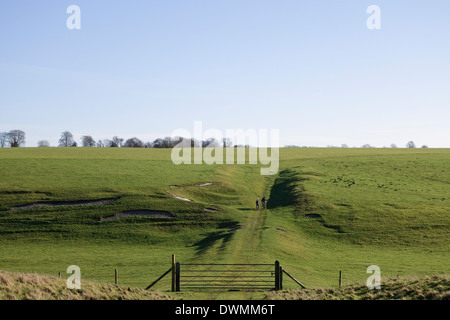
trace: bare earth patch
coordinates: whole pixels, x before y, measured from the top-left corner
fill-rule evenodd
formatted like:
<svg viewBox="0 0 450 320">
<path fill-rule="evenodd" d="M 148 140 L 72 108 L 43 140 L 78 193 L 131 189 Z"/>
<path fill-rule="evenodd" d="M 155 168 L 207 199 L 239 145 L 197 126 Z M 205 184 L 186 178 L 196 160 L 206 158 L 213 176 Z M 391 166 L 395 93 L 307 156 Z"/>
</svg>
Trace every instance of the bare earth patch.
<svg viewBox="0 0 450 320">
<path fill-rule="evenodd" d="M 172 193 L 170 193 L 171 196 L 179 200 L 190 202 L 193 202 L 193 200 L 178 196 Z"/>
<path fill-rule="evenodd" d="M 115 215 L 104 218 L 101 219 L 102 223 L 104 221 L 108 221 L 122 218 L 135 217 L 159 218 L 171 218 L 176 217 L 171 213 L 166 211 L 152 210 L 129 210 L 131 211 L 127 211 L 121 212 Z"/>
<path fill-rule="evenodd" d="M 209 186 L 215 184 L 212 182 L 206 182 L 208 183 L 198 184 L 195 186 L 202 187 Z"/>
<path fill-rule="evenodd" d="M 310 218 L 321 218 L 321 215 L 319 214 L 305 214 L 305 217 Z"/>
</svg>

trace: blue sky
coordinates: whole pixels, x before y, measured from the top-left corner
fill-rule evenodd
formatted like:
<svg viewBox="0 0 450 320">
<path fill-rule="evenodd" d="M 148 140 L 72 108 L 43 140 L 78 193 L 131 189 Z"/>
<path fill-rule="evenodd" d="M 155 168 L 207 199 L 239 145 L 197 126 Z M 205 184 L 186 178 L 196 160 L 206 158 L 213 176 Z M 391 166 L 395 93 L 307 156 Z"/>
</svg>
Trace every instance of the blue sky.
<svg viewBox="0 0 450 320">
<path fill-rule="evenodd" d="M 116 135 L 126 138 L 136 136 L 146 141 L 169 135 L 176 129 L 184 128 L 192 132 L 194 121 L 202 120 L 204 129 L 280 129 L 280 145 L 291 144 L 313 146 L 341 145 L 360 146 L 367 143 L 379 147 L 395 143 L 402 147 L 410 140 L 433 147 L 450 147 L 450 1 L 365 1 L 359 0 L 329 1 L 271 0 L 207 0 L 59 1 L 1 1 L 0 13 L 0 132 L 19 128 L 27 133 L 27 146 L 34 147 L 38 140 L 45 139 L 56 145 L 62 131 L 70 130 L 77 140 L 83 135 L 91 135 L 96 139 L 111 138 Z M 81 8 L 81 30 L 70 30 L 66 28 L 67 8 L 72 3 Z M 366 27 L 367 7 L 374 4 L 381 8 L 381 30 L 370 30 Z"/>
</svg>

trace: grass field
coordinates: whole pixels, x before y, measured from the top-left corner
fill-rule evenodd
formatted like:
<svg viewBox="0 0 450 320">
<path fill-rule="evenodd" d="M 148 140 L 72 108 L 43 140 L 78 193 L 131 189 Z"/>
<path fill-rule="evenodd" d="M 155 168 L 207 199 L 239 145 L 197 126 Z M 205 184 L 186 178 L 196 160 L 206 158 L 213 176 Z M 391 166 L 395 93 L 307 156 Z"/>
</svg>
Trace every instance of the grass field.
<svg viewBox="0 0 450 320">
<path fill-rule="evenodd" d="M 0 270 L 56 275 L 60 272 L 64 275 L 68 265 L 80 265 L 83 280 L 114 283 L 114 269 L 118 269 L 120 285 L 144 288 L 169 268 L 172 253 L 180 262 L 242 263 L 272 263 L 278 259 L 285 269 L 309 288 L 336 287 L 341 269 L 344 284 L 364 283 L 369 275 L 365 272 L 369 265 L 379 265 L 383 278 L 450 274 L 450 160 L 450 149 L 280 149 L 280 173 L 269 177 L 261 176 L 257 165 L 173 165 L 170 158 L 170 150 L 115 148 L 19 148 L 0 150 Z M 264 298 L 265 292 L 218 292 L 183 292 L 174 295 L 183 299 L 226 298 L 239 299 Z M 12 207 L 36 202 L 93 200 L 117 199 L 109 204 L 89 206 L 60 206 L 11 209 Z M 128 210 L 160 210 L 172 213 L 174 218 L 131 217 L 101 222 L 103 218 Z M 269 197 L 268 210 L 254 211 L 255 198 L 264 194 Z M 163 279 L 154 289 L 171 296 L 169 279 Z M 285 288 L 298 288 L 295 283 L 285 278 Z M 173 196 L 188 198 L 190 202 L 178 199 Z M 210 182 L 215 184 L 198 186 Z"/>
</svg>

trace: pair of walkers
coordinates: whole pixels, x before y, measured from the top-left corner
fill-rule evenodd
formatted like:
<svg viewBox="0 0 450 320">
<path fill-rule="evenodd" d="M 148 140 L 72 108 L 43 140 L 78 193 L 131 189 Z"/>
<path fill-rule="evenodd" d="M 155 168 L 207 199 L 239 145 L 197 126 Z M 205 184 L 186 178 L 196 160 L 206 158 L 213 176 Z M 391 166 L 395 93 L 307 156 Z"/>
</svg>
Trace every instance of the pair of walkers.
<svg viewBox="0 0 450 320">
<path fill-rule="evenodd" d="M 263 209 L 266 209 L 266 203 L 267 201 L 265 196 L 264 196 L 261 201 L 261 202 Z M 256 201 L 256 210 L 259 210 L 260 208 L 260 202 L 259 197 Z"/>
</svg>

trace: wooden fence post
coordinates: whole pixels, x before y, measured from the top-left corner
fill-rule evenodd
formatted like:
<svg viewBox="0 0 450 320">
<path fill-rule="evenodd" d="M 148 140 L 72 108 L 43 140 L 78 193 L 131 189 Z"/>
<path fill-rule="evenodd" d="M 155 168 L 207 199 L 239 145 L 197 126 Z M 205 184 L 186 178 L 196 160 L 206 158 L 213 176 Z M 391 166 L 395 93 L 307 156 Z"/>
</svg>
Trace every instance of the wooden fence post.
<svg viewBox="0 0 450 320">
<path fill-rule="evenodd" d="M 275 290 L 280 290 L 280 264 L 278 260 L 276 260 L 275 263 Z"/>
<path fill-rule="evenodd" d="M 119 270 L 115 269 L 115 284 L 117 287 L 118 283 L 118 271 Z"/>
<path fill-rule="evenodd" d="M 279 268 L 279 289 L 282 290 L 283 290 L 283 269 L 281 265 Z"/>
<path fill-rule="evenodd" d="M 180 292 L 180 264 L 178 261 L 176 264 L 176 286 L 175 290 L 176 292 Z"/>
<path fill-rule="evenodd" d="M 174 292 L 176 291 L 176 278 L 175 259 L 175 255 L 172 255 L 172 284 L 171 291 Z"/>
<path fill-rule="evenodd" d="M 342 271 L 339 271 L 339 288 L 341 288 L 342 278 Z"/>
</svg>

